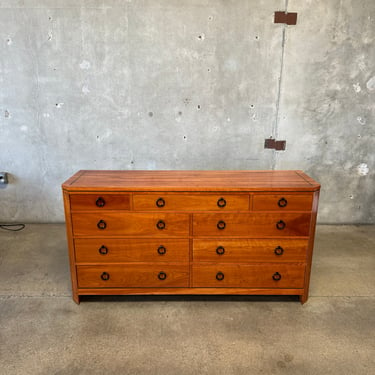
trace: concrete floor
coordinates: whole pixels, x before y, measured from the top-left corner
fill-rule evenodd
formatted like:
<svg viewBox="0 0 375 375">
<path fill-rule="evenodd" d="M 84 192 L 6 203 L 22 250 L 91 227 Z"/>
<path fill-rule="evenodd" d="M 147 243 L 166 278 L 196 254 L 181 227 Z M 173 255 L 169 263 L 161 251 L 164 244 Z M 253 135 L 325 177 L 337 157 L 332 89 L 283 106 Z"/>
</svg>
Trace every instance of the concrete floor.
<svg viewBox="0 0 375 375">
<path fill-rule="evenodd" d="M 149 297 L 91 298 L 85 300 L 78 306 L 71 299 L 69 274 L 64 225 L 27 225 L 23 231 L 15 232 L 0 231 L 0 374 L 177 374 L 375 374 L 375 226 L 318 226 L 311 283 L 310 298 L 303 307 L 295 298 L 249 297 L 203 298 L 175 297 Z"/>
</svg>

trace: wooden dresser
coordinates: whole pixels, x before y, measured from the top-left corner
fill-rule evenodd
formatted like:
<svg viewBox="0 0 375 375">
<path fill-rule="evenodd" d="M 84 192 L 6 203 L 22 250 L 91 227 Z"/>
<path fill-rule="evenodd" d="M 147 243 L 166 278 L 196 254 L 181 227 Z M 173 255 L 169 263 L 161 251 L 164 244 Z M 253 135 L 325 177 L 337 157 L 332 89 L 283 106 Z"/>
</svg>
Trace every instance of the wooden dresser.
<svg viewBox="0 0 375 375">
<path fill-rule="evenodd" d="M 320 185 L 301 171 L 79 171 L 62 185 L 63 189 L 73 295 L 74 301 L 78 303 L 81 295 L 171 294 L 288 295 L 298 295 L 302 303 L 307 301 Z"/>
</svg>

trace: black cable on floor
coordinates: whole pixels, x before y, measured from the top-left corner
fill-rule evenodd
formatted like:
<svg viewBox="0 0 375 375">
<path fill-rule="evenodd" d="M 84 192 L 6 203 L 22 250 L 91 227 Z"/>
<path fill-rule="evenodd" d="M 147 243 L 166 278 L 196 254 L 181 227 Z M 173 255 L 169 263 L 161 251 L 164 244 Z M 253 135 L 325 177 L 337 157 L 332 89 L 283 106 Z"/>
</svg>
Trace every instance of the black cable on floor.
<svg viewBox="0 0 375 375">
<path fill-rule="evenodd" d="M 25 224 L 0 224 L 0 229 L 11 231 L 19 231 L 24 229 L 25 228 Z"/>
</svg>

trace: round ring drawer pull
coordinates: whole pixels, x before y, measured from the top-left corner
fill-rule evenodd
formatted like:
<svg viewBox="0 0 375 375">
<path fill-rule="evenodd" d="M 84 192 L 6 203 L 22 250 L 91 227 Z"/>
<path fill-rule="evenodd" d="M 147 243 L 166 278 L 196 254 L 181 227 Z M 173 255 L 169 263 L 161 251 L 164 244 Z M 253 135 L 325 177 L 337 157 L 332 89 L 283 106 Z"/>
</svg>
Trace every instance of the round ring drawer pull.
<svg viewBox="0 0 375 375">
<path fill-rule="evenodd" d="M 105 221 L 104 220 L 100 220 L 97 224 L 97 227 L 102 230 L 106 229 L 107 225 Z"/>
<path fill-rule="evenodd" d="M 281 230 L 285 229 L 286 225 L 286 224 L 283 220 L 279 220 L 276 224 L 276 228 L 279 230 Z"/>
<path fill-rule="evenodd" d="M 225 248 L 222 246 L 220 246 L 216 248 L 216 253 L 219 255 L 223 255 L 225 252 Z"/>
<path fill-rule="evenodd" d="M 274 281 L 278 281 L 281 280 L 282 277 L 281 274 L 280 275 L 277 271 L 272 277 Z"/>
<path fill-rule="evenodd" d="M 279 199 L 278 202 L 278 206 L 282 208 L 287 206 L 288 203 L 287 200 L 283 197 Z"/>
<path fill-rule="evenodd" d="M 96 201 L 96 206 L 99 207 L 103 207 L 105 206 L 105 202 L 104 198 L 100 197 L 98 197 L 98 199 Z"/>
<path fill-rule="evenodd" d="M 159 197 L 156 201 L 156 206 L 160 208 L 164 207 L 165 205 L 165 201 L 164 199 L 160 197 L 160 199 Z"/>
<path fill-rule="evenodd" d="M 105 272 L 104 271 L 101 275 L 101 279 L 104 281 L 108 281 L 110 278 L 110 277 L 109 273 Z"/>
<path fill-rule="evenodd" d="M 224 230 L 226 226 L 226 223 L 225 222 L 221 220 L 221 222 L 220 220 L 217 224 L 217 228 L 220 230 Z"/>
<path fill-rule="evenodd" d="M 280 256 L 284 253 L 284 249 L 280 246 L 279 246 L 275 248 L 274 251 L 275 255 Z"/>
<path fill-rule="evenodd" d="M 157 229 L 162 230 L 164 230 L 166 226 L 165 222 L 163 220 L 159 220 L 156 225 Z"/>
<path fill-rule="evenodd" d="M 159 255 L 165 255 L 167 250 L 164 246 L 163 247 L 162 245 L 158 247 L 157 251 Z"/>
<path fill-rule="evenodd" d="M 159 271 L 158 278 L 158 279 L 163 281 L 164 280 L 167 278 L 167 274 L 166 273 L 161 271 L 160 273 Z"/>
<path fill-rule="evenodd" d="M 221 208 L 224 208 L 226 205 L 226 200 L 224 198 L 220 198 L 217 202 L 217 206 Z"/>
<path fill-rule="evenodd" d="M 224 280 L 224 274 L 222 272 L 218 272 L 216 275 L 216 279 L 219 281 L 220 281 Z"/>
<path fill-rule="evenodd" d="M 99 249 L 99 253 L 102 255 L 104 255 L 108 254 L 108 248 L 106 246 L 102 245 Z"/>
</svg>

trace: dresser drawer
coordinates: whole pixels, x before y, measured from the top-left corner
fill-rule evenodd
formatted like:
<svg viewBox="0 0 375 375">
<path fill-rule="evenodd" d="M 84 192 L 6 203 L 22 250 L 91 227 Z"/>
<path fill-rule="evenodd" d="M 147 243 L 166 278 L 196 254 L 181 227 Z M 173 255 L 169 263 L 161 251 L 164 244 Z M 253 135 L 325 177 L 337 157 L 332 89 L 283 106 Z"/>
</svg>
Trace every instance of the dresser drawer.
<svg viewBox="0 0 375 375">
<path fill-rule="evenodd" d="M 311 211 L 312 207 L 313 195 L 311 194 L 284 194 L 255 194 L 253 197 L 253 210 L 256 211 Z"/>
<path fill-rule="evenodd" d="M 189 233 L 189 215 L 185 214 L 164 214 L 166 213 L 154 214 L 106 212 L 101 213 L 72 213 L 72 220 L 73 234 L 76 236 L 117 236 L 134 235 L 154 237 L 179 236 L 187 236 Z"/>
<path fill-rule="evenodd" d="M 150 239 L 116 239 L 94 238 L 78 238 L 74 240 L 75 246 L 75 255 L 77 263 L 103 263 L 126 262 L 179 262 L 183 263 L 189 261 L 189 241 L 184 239 L 164 239 L 160 240 Z"/>
<path fill-rule="evenodd" d="M 244 288 L 248 287 L 261 288 L 303 288 L 304 283 L 305 267 L 303 264 L 283 264 L 273 263 L 275 264 L 257 265 L 230 265 L 226 264 L 206 265 L 193 265 L 193 287 L 240 287 Z"/>
<path fill-rule="evenodd" d="M 308 245 L 308 240 L 302 239 L 233 239 L 213 240 L 195 239 L 193 242 L 193 262 L 243 263 L 254 262 L 305 262 L 306 256 Z"/>
<path fill-rule="evenodd" d="M 155 210 L 159 211 L 164 210 L 179 210 L 184 211 L 191 210 L 195 211 L 214 210 L 222 211 L 231 210 L 249 210 L 249 196 L 246 194 L 242 195 L 222 194 L 161 194 L 136 194 L 133 196 L 134 208 L 136 210 Z"/>
<path fill-rule="evenodd" d="M 211 236 L 215 237 L 234 236 L 248 236 L 252 237 L 271 236 L 279 237 L 288 236 L 308 236 L 309 232 L 311 216 L 309 213 L 256 213 L 222 214 L 202 214 L 193 214 L 193 232 L 194 236 Z"/>
<path fill-rule="evenodd" d="M 78 288 L 95 288 L 118 287 L 188 287 L 189 283 L 189 269 L 188 265 L 134 265 L 131 264 L 127 265 L 113 265 L 91 266 L 77 266 Z"/>
<path fill-rule="evenodd" d="M 85 194 L 70 194 L 70 205 L 72 211 L 81 211 L 104 210 L 130 210 L 130 194 L 112 194 L 104 193 L 106 194 L 96 193 L 87 193 Z"/>
</svg>

